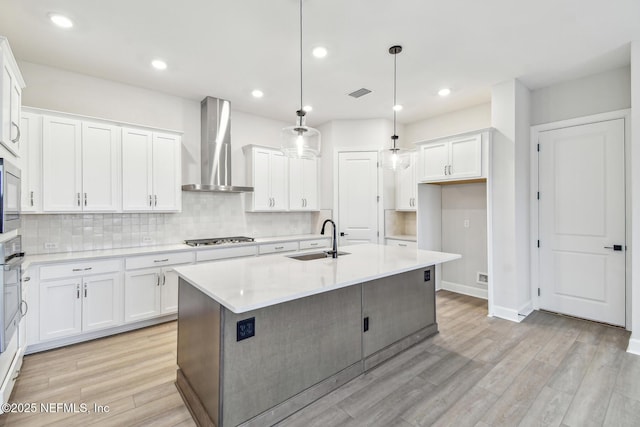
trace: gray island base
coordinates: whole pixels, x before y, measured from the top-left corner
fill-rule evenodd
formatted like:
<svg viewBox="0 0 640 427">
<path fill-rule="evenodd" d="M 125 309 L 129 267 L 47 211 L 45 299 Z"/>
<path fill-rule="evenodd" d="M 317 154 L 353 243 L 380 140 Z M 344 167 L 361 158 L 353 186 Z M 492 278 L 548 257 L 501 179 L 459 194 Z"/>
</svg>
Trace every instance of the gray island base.
<svg viewBox="0 0 640 427">
<path fill-rule="evenodd" d="M 176 384 L 193 417 L 200 426 L 266 426 L 274 424 L 388 359 L 437 332 L 435 312 L 435 267 L 422 267 L 237 314 L 181 276 L 179 286 L 178 332 L 177 362 L 179 367 Z"/>
</svg>

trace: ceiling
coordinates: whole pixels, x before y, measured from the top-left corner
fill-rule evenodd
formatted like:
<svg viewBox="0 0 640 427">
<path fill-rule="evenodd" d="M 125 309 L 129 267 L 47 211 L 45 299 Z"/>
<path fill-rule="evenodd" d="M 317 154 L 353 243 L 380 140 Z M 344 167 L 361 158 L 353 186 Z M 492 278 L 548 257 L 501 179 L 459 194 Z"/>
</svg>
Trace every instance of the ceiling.
<svg viewBox="0 0 640 427">
<path fill-rule="evenodd" d="M 401 44 L 405 50 L 398 56 L 398 102 L 404 106 L 397 119 L 406 123 L 490 101 L 490 86 L 516 77 L 531 89 L 629 64 L 628 41 L 640 39 L 640 0 L 631 0 L 304 0 L 304 103 L 314 106 L 307 123 L 314 126 L 333 119 L 392 118 L 393 58 L 387 51 L 392 44 Z M 130 84 L 199 101 L 206 95 L 230 99 L 235 109 L 293 123 L 299 104 L 299 39 L 298 0 L 0 0 L 0 34 L 7 37 L 18 59 Z M 74 28 L 65 31 L 52 25 L 47 16 L 51 11 L 66 14 L 74 21 Z M 156 57 L 165 59 L 169 68 L 161 73 L 148 65 Z M 311 54 L 312 47 L 323 45 L 330 51 L 325 59 L 316 59 Z M 374 91 L 356 100 L 346 94 L 363 87 Z M 453 93 L 445 99 L 436 94 L 441 87 L 451 87 Z M 257 87 L 266 94 L 260 99 L 252 98 L 251 91 Z"/>
</svg>

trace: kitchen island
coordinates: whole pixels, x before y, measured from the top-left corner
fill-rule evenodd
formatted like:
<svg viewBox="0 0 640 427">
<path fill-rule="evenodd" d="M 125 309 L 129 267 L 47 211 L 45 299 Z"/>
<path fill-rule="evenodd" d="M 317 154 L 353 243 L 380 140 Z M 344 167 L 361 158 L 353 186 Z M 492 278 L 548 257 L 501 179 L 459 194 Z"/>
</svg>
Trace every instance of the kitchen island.
<svg viewBox="0 0 640 427">
<path fill-rule="evenodd" d="M 176 384 L 198 424 L 222 427 L 239 425 L 254 426 L 272 425 L 410 346 L 437 332 L 435 313 L 435 265 L 456 259 L 460 255 L 370 244 L 342 247 L 347 254 L 338 257 L 301 260 L 284 255 L 237 259 L 175 268 L 180 277 L 178 319 L 178 370 Z"/>
</svg>

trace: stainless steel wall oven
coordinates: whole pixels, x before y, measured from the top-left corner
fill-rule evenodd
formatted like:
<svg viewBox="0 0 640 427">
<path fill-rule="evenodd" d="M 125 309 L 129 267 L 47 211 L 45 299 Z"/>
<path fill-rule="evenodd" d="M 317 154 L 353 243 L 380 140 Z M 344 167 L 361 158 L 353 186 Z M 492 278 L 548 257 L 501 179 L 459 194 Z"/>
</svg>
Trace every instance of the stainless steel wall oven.
<svg viewBox="0 0 640 427">
<path fill-rule="evenodd" d="M 19 169 L 8 162 L 5 158 L 0 158 L 0 233 L 5 233 L 12 230 L 18 229 L 20 226 L 21 186 L 21 173 Z"/>
<path fill-rule="evenodd" d="M 10 340 L 17 329 L 20 320 L 22 316 L 22 293 L 21 284 L 22 274 L 21 270 L 24 257 L 24 252 L 22 252 L 21 236 L 17 236 L 0 244 L 0 262 L 2 262 L 3 271 L 1 275 L 3 292 L 0 295 L 0 306 L 2 313 L 0 316 L 0 352 L 4 352 Z"/>
</svg>

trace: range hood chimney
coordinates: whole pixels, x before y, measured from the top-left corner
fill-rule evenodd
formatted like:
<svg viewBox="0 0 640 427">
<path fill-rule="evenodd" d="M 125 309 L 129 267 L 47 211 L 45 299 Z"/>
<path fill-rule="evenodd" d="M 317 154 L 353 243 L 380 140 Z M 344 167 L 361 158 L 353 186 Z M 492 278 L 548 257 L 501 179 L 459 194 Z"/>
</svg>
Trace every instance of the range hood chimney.
<svg viewBox="0 0 640 427">
<path fill-rule="evenodd" d="M 253 187 L 231 186 L 231 156 L 230 133 L 230 101 L 211 97 L 207 97 L 201 101 L 201 182 L 197 184 L 189 184 L 181 186 L 183 191 L 217 192 L 253 192 Z"/>
</svg>

